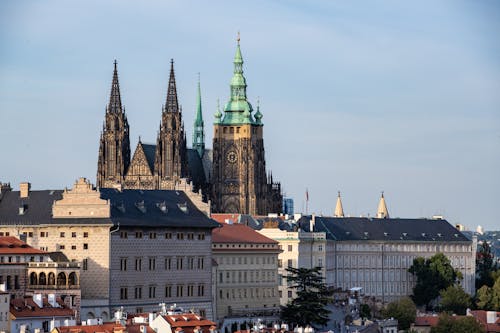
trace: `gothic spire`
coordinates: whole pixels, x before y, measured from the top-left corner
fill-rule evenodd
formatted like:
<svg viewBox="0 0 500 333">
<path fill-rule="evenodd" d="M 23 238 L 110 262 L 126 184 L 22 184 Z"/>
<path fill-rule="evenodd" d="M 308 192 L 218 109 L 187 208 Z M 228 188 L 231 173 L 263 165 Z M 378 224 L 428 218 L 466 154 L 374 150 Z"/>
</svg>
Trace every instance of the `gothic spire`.
<svg viewBox="0 0 500 333">
<path fill-rule="evenodd" d="M 119 85 L 117 67 L 117 62 L 115 58 L 114 63 L 114 70 L 111 89 L 110 98 L 107 110 L 107 112 L 114 113 L 120 113 L 122 112 L 122 108 L 120 92 Z"/>
<path fill-rule="evenodd" d="M 169 81 L 165 107 L 166 112 L 179 112 L 179 109 L 177 97 L 176 86 L 174 68 L 174 62 L 172 58 L 171 60 L 171 65 Z"/>
<path fill-rule="evenodd" d="M 335 211 L 334 214 L 335 217 L 344 217 L 344 213 L 341 198 L 340 192 L 339 190 L 338 194 Z"/>
<path fill-rule="evenodd" d="M 378 207 L 377 214 L 377 218 L 382 218 L 386 219 L 389 218 L 389 214 L 388 211 L 384 197 L 384 193 L 382 190 L 381 196 Z"/>
<path fill-rule="evenodd" d="M 205 148 L 204 137 L 204 124 L 202 114 L 201 95 L 200 78 L 198 73 L 198 83 L 197 100 L 197 104 L 196 117 L 194 123 L 193 143 L 192 144 L 193 149 L 196 149 L 200 157 L 202 157 L 204 153 Z"/>
</svg>

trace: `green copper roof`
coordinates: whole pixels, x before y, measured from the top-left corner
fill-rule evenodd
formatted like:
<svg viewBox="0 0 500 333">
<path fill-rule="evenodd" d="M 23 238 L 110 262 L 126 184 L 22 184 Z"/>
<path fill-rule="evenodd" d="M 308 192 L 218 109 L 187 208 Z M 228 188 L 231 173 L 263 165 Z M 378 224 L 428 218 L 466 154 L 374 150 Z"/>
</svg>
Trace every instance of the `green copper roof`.
<svg viewBox="0 0 500 333">
<path fill-rule="evenodd" d="M 192 146 L 198 153 L 201 158 L 204 153 L 205 149 L 204 136 L 204 124 L 202 115 L 201 96 L 200 80 L 198 77 L 197 106 L 196 117 L 194 123 L 193 142 Z"/>
<path fill-rule="evenodd" d="M 238 36 L 238 42 L 235 56 L 233 61 L 234 67 L 233 76 L 230 85 L 230 99 L 224 106 L 224 117 L 219 122 L 216 118 L 216 123 L 220 123 L 225 125 L 244 124 L 258 124 L 252 115 L 253 109 L 251 104 L 248 102 L 246 92 L 247 85 L 246 80 L 243 74 L 243 65 L 244 61 L 242 56 Z"/>
</svg>

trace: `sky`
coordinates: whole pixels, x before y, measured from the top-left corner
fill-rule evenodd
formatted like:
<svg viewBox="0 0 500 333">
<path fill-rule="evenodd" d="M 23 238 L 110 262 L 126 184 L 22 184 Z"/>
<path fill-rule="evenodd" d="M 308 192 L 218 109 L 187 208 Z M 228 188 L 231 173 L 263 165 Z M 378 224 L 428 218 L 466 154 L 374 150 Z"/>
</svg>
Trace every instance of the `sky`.
<svg viewBox="0 0 500 333">
<path fill-rule="evenodd" d="M 33 190 L 70 188 L 78 177 L 87 177 L 95 184 L 99 138 L 110 91 L 114 58 L 118 61 L 121 95 L 130 126 L 131 150 L 135 150 L 139 135 L 143 142 L 155 142 L 167 89 L 170 59 L 174 58 L 178 95 L 190 144 L 195 113 L 198 72 L 201 78 L 202 100 L 207 146 L 211 148 L 213 116 L 219 98 L 224 105 L 228 98 L 237 34 L 239 30 L 249 99 L 255 107 L 258 98 L 263 118 L 267 168 L 281 184 L 285 195 L 294 199 L 296 212 L 305 212 L 306 206 L 305 192 L 309 194 L 308 213 L 333 215 L 337 191 L 341 191 L 345 214 L 352 216 L 374 216 L 383 190 L 391 217 L 412 218 L 442 215 L 453 224 L 460 223 L 473 230 L 480 224 L 486 230 L 499 230 L 500 184 L 500 2 L 491 0 L 479 1 L 259 1 L 0 1 L 0 182 L 9 182 L 18 190 L 20 182 L 29 181 Z"/>
</svg>

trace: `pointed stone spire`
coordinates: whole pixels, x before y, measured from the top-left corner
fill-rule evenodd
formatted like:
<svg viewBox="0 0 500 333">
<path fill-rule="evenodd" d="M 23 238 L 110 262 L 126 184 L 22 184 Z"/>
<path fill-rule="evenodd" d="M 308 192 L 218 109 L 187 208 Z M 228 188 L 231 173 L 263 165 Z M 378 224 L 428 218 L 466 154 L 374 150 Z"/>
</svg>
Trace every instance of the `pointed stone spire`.
<svg viewBox="0 0 500 333">
<path fill-rule="evenodd" d="M 389 215 L 388 211 L 384 197 L 384 193 L 382 190 L 381 196 L 378 207 L 377 214 L 377 218 L 389 219 Z"/>
<path fill-rule="evenodd" d="M 339 190 L 338 194 L 335 211 L 334 214 L 335 217 L 344 217 L 344 213 L 341 198 L 340 192 Z"/>
<path fill-rule="evenodd" d="M 198 153 L 201 159 L 203 155 L 205 150 L 204 135 L 204 124 L 202 114 L 201 96 L 200 79 L 199 72 L 198 75 L 198 83 L 197 102 L 196 119 L 195 117 L 194 126 L 193 141 L 192 145 L 193 149 L 197 150 Z"/>
<path fill-rule="evenodd" d="M 120 113 L 122 113 L 122 108 L 120 92 L 119 85 L 117 67 L 117 62 L 115 58 L 114 63 L 114 70 L 111 89 L 110 98 L 107 110 L 107 112 L 119 114 Z"/>
<path fill-rule="evenodd" d="M 165 106 L 165 111 L 168 112 L 178 112 L 179 108 L 176 89 L 176 85 L 174 69 L 174 62 L 172 58 L 171 60 L 171 65 L 169 81 L 167 94 Z"/>
</svg>

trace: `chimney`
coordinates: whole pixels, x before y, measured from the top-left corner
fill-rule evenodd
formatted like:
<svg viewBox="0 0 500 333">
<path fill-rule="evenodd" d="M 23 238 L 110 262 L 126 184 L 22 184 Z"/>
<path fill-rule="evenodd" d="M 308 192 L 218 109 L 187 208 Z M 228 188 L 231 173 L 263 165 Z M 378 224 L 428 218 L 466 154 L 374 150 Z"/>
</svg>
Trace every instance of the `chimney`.
<svg viewBox="0 0 500 333">
<path fill-rule="evenodd" d="M 20 198 L 28 198 L 29 194 L 29 192 L 31 185 L 29 182 L 24 182 L 20 183 Z"/>
</svg>

